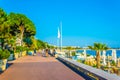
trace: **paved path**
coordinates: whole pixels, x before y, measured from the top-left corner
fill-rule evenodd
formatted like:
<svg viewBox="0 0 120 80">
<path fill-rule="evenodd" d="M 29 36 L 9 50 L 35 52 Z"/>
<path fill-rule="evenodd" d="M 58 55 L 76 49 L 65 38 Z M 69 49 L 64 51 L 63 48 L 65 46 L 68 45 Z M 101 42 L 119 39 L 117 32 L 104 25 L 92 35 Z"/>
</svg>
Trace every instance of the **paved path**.
<svg viewBox="0 0 120 80">
<path fill-rule="evenodd" d="M 54 58 L 52 57 L 42 57 L 38 54 L 37 56 L 28 56 L 20 58 L 14 61 L 13 62 L 13 63 L 4 73 L 0 74 L 0 80 L 84 80 L 83 78 L 71 70 L 60 62 Z"/>
</svg>

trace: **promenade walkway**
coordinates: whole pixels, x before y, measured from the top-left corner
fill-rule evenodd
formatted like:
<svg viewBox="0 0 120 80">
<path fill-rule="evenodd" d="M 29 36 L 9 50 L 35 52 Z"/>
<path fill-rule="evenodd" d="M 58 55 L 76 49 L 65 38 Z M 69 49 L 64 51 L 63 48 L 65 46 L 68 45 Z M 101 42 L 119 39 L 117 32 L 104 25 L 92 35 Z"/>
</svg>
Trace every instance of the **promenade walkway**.
<svg viewBox="0 0 120 80">
<path fill-rule="evenodd" d="M 71 70 L 63 64 L 57 60 L 53 57 L 41 57 L 39 53 L 37 56 L 28 56 L 20 58 L 14 61 L 11 62 L 13 63 L 4 73 L 0 74 L 0 80 L 84 80 L 83 78 Z"/>
</svg>

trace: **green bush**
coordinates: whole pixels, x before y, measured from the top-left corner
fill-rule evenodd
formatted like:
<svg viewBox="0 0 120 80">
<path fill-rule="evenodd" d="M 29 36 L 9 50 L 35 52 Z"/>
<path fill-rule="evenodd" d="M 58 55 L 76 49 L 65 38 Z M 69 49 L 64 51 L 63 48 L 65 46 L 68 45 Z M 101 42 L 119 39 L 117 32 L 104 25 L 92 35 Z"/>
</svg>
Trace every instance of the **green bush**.
<svg viewBox="0 0 120 80">
<path fill-rule="evenodd" d="M 89 55 L 91 54 L 87 54 L 87 57 L 91 56 Z"/>
<path fill-rule="evenodd" d="M 22 48 L 25 50 L 23 51 L 28 51 L 30 49 L 27 47 Z"/>
<path fill-rule="evenodd" d="M 113 59 L 111 63 L 113 67 L 114 66 L 116 65 L 116 64 L 114 60 Z"/>
<path fill-rule="evenodd" d="M 72 53 L 72 56 L 75 56 L 76 54 L 74 50 Z"/>
<path fill-rule="evenodd" d="M 21 46 L 16 46 L 16 52 L 18 52 L 23 51 L 23 47 Z"/>
<path fill-rule="evenodd" d="M 0 61 L 2 59 L 6 59 L 10 56 L 10 52 L 7 50 L 0 50 Z"/>
<path fill-rule="evenodd" d="M 96 67 L 98 66 L 94 64 L 93 67 L 97 68 Z"/>
<path fill-rule="evenodd" d="M 14 54 L 14 50 L 9 50 L 10 54 Z"/>
<path fill-rule="evenodd" d="M 83 62 L 79 59 L 76 61 L 81 63 Z"/>
</svg>

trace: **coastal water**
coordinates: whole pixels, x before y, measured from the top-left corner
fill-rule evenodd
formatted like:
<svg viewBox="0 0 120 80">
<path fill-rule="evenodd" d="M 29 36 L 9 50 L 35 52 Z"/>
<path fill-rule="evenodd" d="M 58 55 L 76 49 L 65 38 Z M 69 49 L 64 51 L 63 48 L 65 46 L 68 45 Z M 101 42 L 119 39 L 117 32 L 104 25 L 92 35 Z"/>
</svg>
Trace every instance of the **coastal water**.
<svg viewBox="0 0 120 80">
<path fill-rule="evenodd" d="M 96 51 L 92 50 L 86 50 L 86 53 L 93 56 L 96 56 Z M 112 50 L 107 50 L 106 52 L 106 56 L 109 56 L 107 55 L 111 56 L 112 54 Z M 120 57 L 120 50 L 116 50 L 116 54 L 119 59 Z M 75 52 L 81 53 L 84 51 L 82 50 L 78 50 Z M 102 55 L 102 52 L 101 53 Z"/>
</svg>

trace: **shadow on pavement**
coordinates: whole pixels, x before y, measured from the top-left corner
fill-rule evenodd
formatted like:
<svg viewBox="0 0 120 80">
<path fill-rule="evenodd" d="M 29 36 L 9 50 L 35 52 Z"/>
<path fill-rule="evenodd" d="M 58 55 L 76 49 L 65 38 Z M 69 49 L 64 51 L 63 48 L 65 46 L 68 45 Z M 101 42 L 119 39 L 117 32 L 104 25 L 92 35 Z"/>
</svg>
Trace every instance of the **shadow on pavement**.
<svg viewBox="0 0 120 80">
<path fill-rule="evenodd" d="M 7 63 L 6 66 L 6 71 L 7 69 L 8 68 L 14 63 Z M 0 71 L 0 75 L 1 74 L 5 71 Z"/>
</svg>

